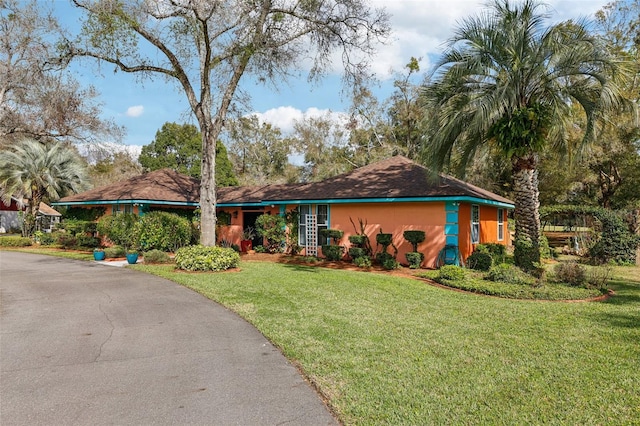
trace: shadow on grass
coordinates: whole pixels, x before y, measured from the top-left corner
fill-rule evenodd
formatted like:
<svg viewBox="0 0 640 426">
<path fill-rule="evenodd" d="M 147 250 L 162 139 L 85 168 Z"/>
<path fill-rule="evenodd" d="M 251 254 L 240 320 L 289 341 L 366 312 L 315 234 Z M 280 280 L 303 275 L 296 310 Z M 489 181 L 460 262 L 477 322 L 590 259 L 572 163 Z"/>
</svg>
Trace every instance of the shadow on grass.
<svg viewBox="0 0 640 426">
<path fill-rule="evenodd" d="M 319 273 L 319 268 L 315 266 L 306 265 L 293 263 L 283 262 L 278 262 L 282 264 L 283 264 L 284 267 L 293 271 L 300 272 L 308 272 Z"/>
</svg>

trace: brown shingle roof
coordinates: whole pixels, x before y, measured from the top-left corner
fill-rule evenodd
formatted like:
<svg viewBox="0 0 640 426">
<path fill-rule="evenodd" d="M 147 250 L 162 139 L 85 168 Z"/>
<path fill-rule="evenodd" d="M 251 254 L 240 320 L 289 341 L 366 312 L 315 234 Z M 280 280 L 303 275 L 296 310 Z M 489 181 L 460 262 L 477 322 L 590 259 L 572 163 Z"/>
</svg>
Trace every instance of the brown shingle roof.
<svg viewBox="0 0 640 426">
<path fill-rule="evenodd" d="M 142 200 L 184 203 L 199 203 L 199 180 L 169 169 L 161 169 L 109 185 L 97 188 L 78 194 L 62 198 L 57 204 L 64 204 L 65 202 L 112 201 Z"/>
<path fill-rule="evenodd" d="M 491 192 L 446 175 L 432 176 L 428 169 L 402 156 L 397 156 L 356 169 L 350 172 L 315 183 L 300 185 L 281 194 L 284 200 L 366 199 L 446 197 L 473 197 L 502 203 L 513 204 L 512 201 Z"/>
<path fill-rule="evenodd" d="M 455 197 L 470 197 L 508 204 L 514 204 L 510 200 L 488 191 L 446 175 L 439 175 L 435 180 L 427 169 L 402 156 L 396 156 L 320 182 L 297 184 L 280 184 L 245 187 L 226 187 L 218 188 L 217 203 L 224 204 L 262 203 L 313 200 L 401 199 L 412 198 Z M 64 198 L 55 204 L 69 202 L 146 200 L 185 203 L 199 203 L 199 181 L 168 169 L 163 169 L 107 186 Z"/>
</svg>

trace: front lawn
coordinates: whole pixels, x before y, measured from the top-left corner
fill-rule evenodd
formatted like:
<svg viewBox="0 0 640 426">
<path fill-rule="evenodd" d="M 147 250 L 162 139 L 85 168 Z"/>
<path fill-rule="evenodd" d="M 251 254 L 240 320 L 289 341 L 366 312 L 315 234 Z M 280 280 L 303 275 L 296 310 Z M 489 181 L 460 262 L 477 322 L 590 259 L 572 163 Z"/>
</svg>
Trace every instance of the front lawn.
<svg viewBox="0 0 640 426">
<path fill-rule="evenodd" d="M 637 268 L 617 268 L 614 286 L 616 296 L 604 302 L 569 303 L 509 300 L 457 292 L 431 286 L 418 280 L 379 274 L 262 262 L 242 262 L 240 272 L 210 273 L 176 273 L 172 266 L 137 265 L 133 268 L 163 276 L 187 286 L 232 309 L 254 324 L 292 360 L 322 392 L 344 424 L 636 424 L 640 422 L 640 343 L 640 274 Z"/>
</svg>

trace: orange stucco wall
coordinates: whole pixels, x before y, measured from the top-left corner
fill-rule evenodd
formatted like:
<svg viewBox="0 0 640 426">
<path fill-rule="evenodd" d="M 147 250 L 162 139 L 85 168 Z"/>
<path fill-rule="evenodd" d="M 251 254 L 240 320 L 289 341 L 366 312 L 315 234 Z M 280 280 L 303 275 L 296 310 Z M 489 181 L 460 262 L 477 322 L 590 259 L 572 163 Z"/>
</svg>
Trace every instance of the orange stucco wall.
<svg viewBox="0 0 640 426">
<path fill-rule="evenodd" d="M 438 202 L 436 203 L 396 203 L 392 204 L 380 203 L 348 204 L 335 204 L 330 206 L 330 228 L 344 230 L 344 235 L 339 244 L 350 248 L 348 237 L 358 232 L 351 223 L 352 220 L 358 228 L 360 218 L 366 225 L 366 232 L 374 249 L 376 244 L 375 235 L 381 232 L 393 234 L 393 243 L 398 249 L 397 260 L 406 265 L 405 253 L 412 251 L 412 245 L 404 239 L 403 234 L 404 230 L 424 230 L 426 235 L 425 241 L 418 246 L 418 250 L 426 255 L 422 266 L 433 267 L 439 252 L 445 244 L 444 226 L 446 218 L 445 214 L 444 203 Z M 390 247 L 390 251 L 394 250 Z"/>
<path fill-rule="evenodd" d="M 503 209 L 504 213 L 504 240 L 498 241 L 498 207 L 480 205 L 479 213 L 480 229 L 479 243 L 499 243 L 509 245 L 509 234 L 507 220 L 507 209 Z M 466 259 L 473 251 L 475 244 L 471 244 L 471 204 L 464 203 L 459 206 L 459 248 L 462 259 Z"/>
</svg>

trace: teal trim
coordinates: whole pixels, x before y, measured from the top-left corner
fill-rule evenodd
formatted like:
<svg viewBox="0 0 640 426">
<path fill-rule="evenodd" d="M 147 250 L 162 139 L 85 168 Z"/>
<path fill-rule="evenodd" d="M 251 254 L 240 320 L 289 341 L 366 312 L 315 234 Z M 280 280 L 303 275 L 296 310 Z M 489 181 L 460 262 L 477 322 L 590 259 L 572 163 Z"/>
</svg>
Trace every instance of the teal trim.
<svg viewBox="0 0 640 426">
<path fill-rule="evenodd" d="M 512 204 L 479 198 L 466 196 L 445 197 L 431 197 L 387 198 L 371 198 L 349 199 L 333 199 L 293 200 L 263 201 L 262 205 L 296 204 L 349 204 L 372 203 L 419 202 L 445 202 L 449 203 L 460 202 L 465 202 L 502 207 L 504 208 L 513 209 L 514 205 Z"/>
<path fill-rule="evenodd" d="M 54 202 L 50 205 L 63 206 L 71 206 L 94 205 L 112 205 L 135 204 L 141 204 L 148 205 L 155 204 L 160 205 L 183 206 L 187 206 L 198 207 L 200 203 L 194 202 L 177 202 L 158 200 L 110 200 L 106 201 L 97 201 L 75 202 Z"/>
<path fill-rule="evenodd" d="M 451 245 L 458 246 L 458 236 L 456 235 L 447 235 L 446 237 L 445 244 L 447 245 Z"/>
<path fill-rule="evenodd" d="M 437 197 L 383 198 L 334 199 L 294 200 L 263 201 L 259 202 L 218 203 L 216 207 L 261 207 L 273 205 L 279 205 L 324 204 L 351 204 L 374 203 L 396 203 L 419 202 L 444 202 L 448 204 L 464 202 L 500 207 L 510 209 L 514 209 L 514 205 L 507 203 L 467 196 L 444 197 Z M 107 201 L 58 202 L 50 203 L 55 206 L 105 205 L 129 203 L 160 204 L 165 205 L 199 207 L 199 202 L 177 202 L 158 200 L 111 200 Z"/>
<path fill-rule="evenodd" d="M 459 243 L 459 202 L 450 200 L 445 203 L 446 222 L 444 228 L 445 240 L 447 246 L 453 246 L 457 247 Z"/>
</svg>

